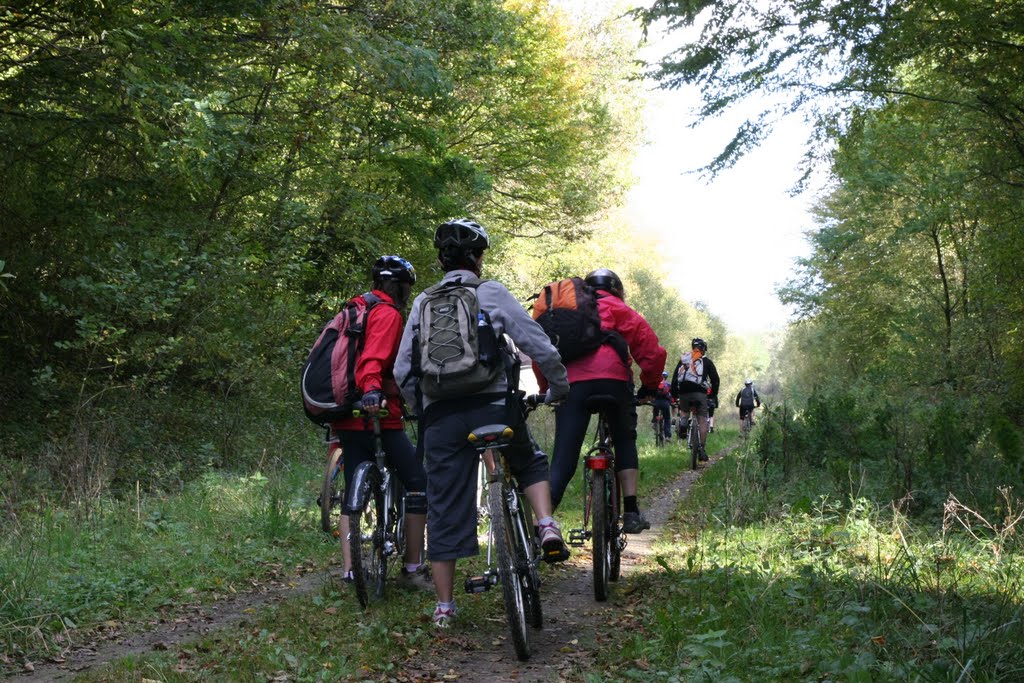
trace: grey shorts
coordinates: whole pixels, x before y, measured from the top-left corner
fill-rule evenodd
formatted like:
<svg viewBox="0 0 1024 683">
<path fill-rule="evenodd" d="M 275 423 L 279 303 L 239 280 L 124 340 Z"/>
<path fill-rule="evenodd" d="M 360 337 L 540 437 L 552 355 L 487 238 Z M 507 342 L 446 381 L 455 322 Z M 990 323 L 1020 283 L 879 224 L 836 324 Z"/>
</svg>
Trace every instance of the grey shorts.
<svg viewBox="0 0 1024 683">
<path fill-rule="evenodd" d="M 485 404 L 468 409 L 463 408 L 449 413 L 434 404 L 422 428 L 427 478 L 428 513 L 427 518 L 428 540 L 427 555 L 430 560 L 453 560 L 478 554 L 476 491 L 479 454 L 466 440 L 472 430 L 488 424 L 507 424 L 504 405 Z M 516 439 L 507 451 L 513 473 L 523 488 L 548 478 L 547 456 L 532 446 L 524 423 L 515 429 Z"/>
<path fill-rule="evenodd" d="M 678 395 L 678 407 L 681 413 L 688 414 L 692 406 L 696 408 L 697 417 L 708 418 L 708 411 L 707 394 L 703 392 L 689 392 Z"/>
</svg>

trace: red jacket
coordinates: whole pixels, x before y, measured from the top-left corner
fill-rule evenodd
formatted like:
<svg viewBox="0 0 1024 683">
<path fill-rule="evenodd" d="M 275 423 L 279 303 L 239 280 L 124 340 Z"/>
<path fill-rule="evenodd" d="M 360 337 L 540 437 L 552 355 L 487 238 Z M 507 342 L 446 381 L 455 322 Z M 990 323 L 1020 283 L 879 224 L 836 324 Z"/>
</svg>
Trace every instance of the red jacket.
<svg viewBox="0 0 1024 683">
<path fill-rule="evenodd" d="M 375 306 L 367 316 L 363 350 L 357 363 L 355 374 L 356 384 L 363 394 L 372 390 L 382 390 L 388 405 L 389 416 L 380 420 L 381 429 L 403 429 L 401 417 L 402 399 L 393 373 L 394 365 L 403 329 L 402 314 L 394 307 L 392 298 L 379 289 L 371 292 L 381 299 L 381 303 Z M 331 423 L 333 429 L 371 431 L 373 427 L 371 420 L 361 417 L 354 417 Z"/>
<path fill-rule="evenodd" d="M 656 334 L 644 318 L 620 299 L 599 289 L 598 307 L 602 330 L 615 331 L 622 335 L 628 346 L 630 355 L 640 368 L 640 385 L 655 391 L 662 380 L 667 352 L 660 344 Z M 612 379 L 628 381 L 633 380 L 632 365 L 628 359 L 624 362 L 618 352 L 612 345 L 605 343 L 597 351 L 565 363 L 570 383 L 598 379 Z M 546 390 L 546 382 L 538 375 L 541 390 Z"/>
</svg>

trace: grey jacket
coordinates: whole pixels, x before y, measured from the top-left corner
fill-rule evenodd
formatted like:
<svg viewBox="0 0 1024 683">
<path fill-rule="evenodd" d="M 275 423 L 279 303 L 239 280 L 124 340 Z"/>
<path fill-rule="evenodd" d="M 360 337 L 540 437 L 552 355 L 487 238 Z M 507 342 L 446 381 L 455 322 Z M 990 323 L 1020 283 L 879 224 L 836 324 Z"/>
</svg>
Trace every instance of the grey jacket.
<svg viewBox="0 0 1024 683">
<path fill-rule="evenodd" d="M 569 390 L 567 374 L 558 352 L 542 329 L 503 285 L 494 280 L 486 280 L 476 289 L 480 308 L 488 314 L 497 335 L 507 334 L 521 351 L 532 358 L 547 380 L 554 396 L 565 396 Z M 409 405 L 416 406 L 416 388 L 419 379 L 412 374 L 412 354 L 414 330 L 419 325 L 419 307 L 424 294 L 420 294 L 413 302 L 400 344 L 394 368 L 394 375 Z M 503 375 L 482 393 L 503 393 L 507 391 L 507 382 Z M 475 275 L 469 270 L 455 270 L 447 273 L 441 281 L 449 281 L 459 277 L 468 278 Z M 432 402 L 428 397 L 423 396 L 423 408 Z"/>
</svg>

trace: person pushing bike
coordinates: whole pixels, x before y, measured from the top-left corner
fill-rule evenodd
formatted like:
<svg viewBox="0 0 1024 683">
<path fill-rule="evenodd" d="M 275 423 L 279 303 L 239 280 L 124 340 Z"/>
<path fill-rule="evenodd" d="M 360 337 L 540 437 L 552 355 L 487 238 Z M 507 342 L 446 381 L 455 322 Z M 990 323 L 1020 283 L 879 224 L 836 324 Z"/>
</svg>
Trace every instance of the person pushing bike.
<svg viewBox="0 0 1024 683">
<path fill-rule="evenodd" d="M 555 402 L 569 393 L 569 383 L 558 352 L 542 329 L 501 283 L 479 279 L 489 238 L 482 225 L 464 217 L 441 224 L 433 236 L 439 262 L 445 273 L 441 282 L 419 295 L 412 306 L 396 360 L 395 375 L 407 400 L 418 405 L 427 474 L 428 521 L 430 529 L 429 558 L 431 562 L 437 603 L 433 616 L 434 625 L 445 629 L 456 615 L 454 588 L 456 560 L 478 554 L 476 488 L 478 453 L 466 438 L 476 428 L 497 423 L 513 427 L 515 437 L 505 451 L 514 475 L 534 511 L 539 527 L 543 558 L 548 561 L 565 561 L 570 556 L 552 512 L 546 455 L 531 444 L 518 394 L 511 391 L 505 371 L 495 373 L 484 387 L 456 396 L 447 387 L 460 386 L 460 379 L 440 380 L 446 363 L 454 364 L 466 353 L 460 337 L 468 331 L 454 321 L 463 305 L 429 302 L 444 292 L 473 288 L 479 314 L 470 324 L 476 326 L 474 337 L 482 356 L 484 344 L 499 344 L 506 333 L 531 359 L 550 385 L 549 398 Z M 423 369 L 428 363 L 436 363 L 434 375 Z M 488 350 L 502 356 L 501 347 Z"/>
<path fill-rule="evenodd" d="M 416 276 L 414 267 L 401 256 L 385 255 L 376 260 L 372 268 L 373 289 L 370 294 L 379 300 L 366 317 L 363 347 L 355 368 L 355 384 L 363 395 L 357 406 L 365 416 L 343 418 L 330 424 L 344 451 L 344 468 L 345 490 L 350 492 L 352 477 L 360 463 L 374 460 L 376 450 L 372 419 L 385 404 L 390 408 L 386 416 L 379 418 L 381 443 L 390 464 L 405 488 L 406 530 L 407 539 L 404 564 L 397 580 L 401 584 L 426 590 L 431 588 L 429 569 L 422 562 L 427 506 L 426 492 L 427 480 L 424 467 L 403 427 L 401 416 L 402 398 L 393 372 L 402 332 L 402 311 L 407 305 Z M 349 543 L 342 543 L 344 581 L 352 581 L 352 564 Z M 340 530 L 344 537 L 348 535 L 350 510 L 347 501 L 342 513 Z"/>
</svg>

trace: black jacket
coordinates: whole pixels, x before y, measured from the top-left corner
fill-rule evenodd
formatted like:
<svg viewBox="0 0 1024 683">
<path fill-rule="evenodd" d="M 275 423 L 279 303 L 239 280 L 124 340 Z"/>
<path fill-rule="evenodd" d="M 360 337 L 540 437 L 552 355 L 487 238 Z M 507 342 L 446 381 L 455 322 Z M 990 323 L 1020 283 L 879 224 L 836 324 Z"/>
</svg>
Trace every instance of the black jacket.
<svg viewBox="0 0 1024 683">
<path fill-rule="evenodd" d="M 671 390 L 673 398 L 678 398 L 680 394 L 696 392 L 702 392 L 707 390 L 698 384 L 691 382 L 687 382 L 679 383 L 679 376 L 682 364 L 682 359 L 677 364 L 673 372 L 671 383 Z M 705 356 L 701 358 L 704 364 L 703 376 L 710 381 L 711 387 L 711 392 L 710 396 L 717 400 L 720 383 L 720 379 L 715 365 L 709 357 Z"/>
<path fill-rule="evenodd" d="M 755 389 L 751 386 L 749 393 L 746 386 L 737 394 L 735 403 L 736 407 L 751 407 L 755 406 L 760 407 L 761 403 L 758 395 Z"/>
</svg>

